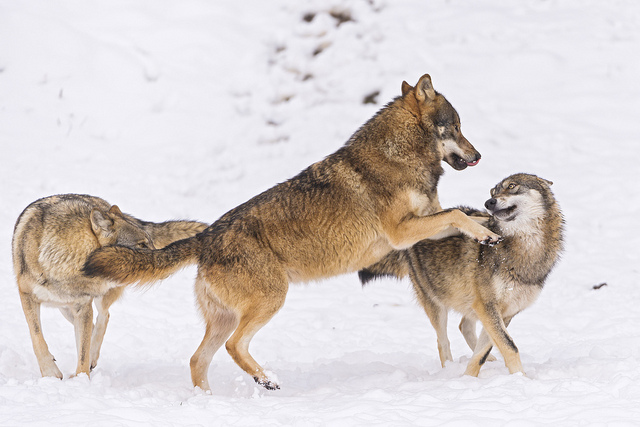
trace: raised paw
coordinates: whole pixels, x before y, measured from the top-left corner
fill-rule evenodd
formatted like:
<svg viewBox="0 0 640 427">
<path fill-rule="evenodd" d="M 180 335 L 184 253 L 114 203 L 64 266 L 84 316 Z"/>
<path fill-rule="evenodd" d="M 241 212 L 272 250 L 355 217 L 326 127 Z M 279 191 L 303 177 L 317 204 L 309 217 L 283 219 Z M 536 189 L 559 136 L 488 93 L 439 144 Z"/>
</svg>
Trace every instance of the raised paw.
<svg viewBox="0 0 640 427">
<path fill-rule="evenodd" d="M 487 244 L 492 247 L 498 244 L 504 240 L 503 237 L 499 236 L 494 240 L 490 240 L 486 243 L 483 244 Z"/>
<path fill-rule="evenodd" d="M 494 246 L 499 243 L 503 241 L 503 239 L 500 235 L 493 234 L 481 240 L 477 239 L 475 239 L 475 241 L 483 245 Z"/>
<path fill-rule="evenodd" d="M 279 390 L 280 388 L 278 384 L 270 380 L 266 379 L 261 379 L 258 377 L 253 377 L 255 382 L 260 385 L 264 387 L 268 390 Z"/>
</svg>

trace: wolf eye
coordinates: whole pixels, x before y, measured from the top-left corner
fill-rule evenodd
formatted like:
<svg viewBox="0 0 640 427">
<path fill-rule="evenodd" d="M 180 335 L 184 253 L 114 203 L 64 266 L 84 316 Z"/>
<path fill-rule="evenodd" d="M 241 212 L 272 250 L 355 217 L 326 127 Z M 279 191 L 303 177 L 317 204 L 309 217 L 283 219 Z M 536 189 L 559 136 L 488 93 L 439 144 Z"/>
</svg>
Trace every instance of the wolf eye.
<svg viewBox="0 0 640 427">
<path fill-rule="evenodd" d="M 507 188 L 510 190 L 514 189 L 516 186 L 516 184 L 512 183 L 510 184 L 509 184 Z"/>
</svg>

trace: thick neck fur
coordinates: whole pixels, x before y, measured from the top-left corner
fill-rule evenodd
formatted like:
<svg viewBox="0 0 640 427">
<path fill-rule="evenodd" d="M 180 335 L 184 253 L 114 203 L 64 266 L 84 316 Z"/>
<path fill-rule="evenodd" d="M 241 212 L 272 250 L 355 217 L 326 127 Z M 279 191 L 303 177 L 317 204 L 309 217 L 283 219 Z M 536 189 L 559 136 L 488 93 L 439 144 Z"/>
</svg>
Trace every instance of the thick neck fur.
<svg viewBox="0 0 640 427">
<path fill-rule="evenodd" d="M 419 117 L 419 112 L 413 111 L 414 107 L 403 97 L 398 97 L 383 108 L 358 130 L 351 137 L 344 148 L 357 156 L 360 152 L 384 159 L 392 175 L 395 168 L 409 169 L 415 171 L 414 175 L 416 182 L 429 188 L 435 188 L 438 179 L 444 172 L 442 165 L 442 159 L 437 148 L 437 142 L 434 135 L 422 126 Z M 377 170 L 378 174 L 384 175 L 384 171 Z"/>
<path fill-rule="evenodd" d="M 520 283 L 541 286 L 557 261 L 563 248 L 563 229 L 564 221 L 559 208 L 552 196 L 542 194 L 540 204 L 528 207 L 527 215 L 521 214 L 521 218 L 517 218 L 512 221 L 502 221 L 492 217 L 489 222 L 489 228 L 503 236 L 505 240 L 494 247 L 482 247 L 482 257 L 496 268 Z"/>
</svg>

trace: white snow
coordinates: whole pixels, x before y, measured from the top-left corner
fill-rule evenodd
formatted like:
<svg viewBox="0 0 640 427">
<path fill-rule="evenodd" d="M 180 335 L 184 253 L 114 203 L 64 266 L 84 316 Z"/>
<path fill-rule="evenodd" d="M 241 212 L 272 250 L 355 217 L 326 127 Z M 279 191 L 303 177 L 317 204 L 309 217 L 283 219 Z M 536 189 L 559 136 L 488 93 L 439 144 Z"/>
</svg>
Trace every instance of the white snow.
<svg viewBox="0 0 640 427">
<path fill-rule="evenodd" d="M 115 0 L 107 2 L 76 0 L 0 1 L 0 301 L 0 426 L 364 425 L 478 426 L 499 425 L 635 425 L 640 419 L 640 211 L 638 153 L 640 134 L 640 4 L 631 0 L 422 1 L 334 0 L 285 1 Z M 209 372 L 211 395 L 191 386 L 188 362 L 204 334 L 192 293 L 195 269 L 189 268 L 145 292 L 131 291 L 114 307 L 98 365 L 90 377 L 67 378 L 75 371 L 76 354 L 72 327 L 55 308 L 42 308 L 44 335 L 66 379 L 40 378 L 12 272 L 10 246 L 13 225 L 21 210 L 38 197 L 69 192 L 97 195 L 146 220 L 190 218 L 213 222 L 219 215 L 337 149 L 363 123 L 399 92 L 403 79 L 413 84 L 426 72 L 461 114 L 464 134 L 484 156 L 477 167 L 460 172 L 447 168 L 439 190 L 442 206 L 462 204 L 481 207 L 491 187 L 510 173 L 531 172 L 550 180 L 567 219 L 566 252 L 535 305 L 516 316 L 509 329 L 520 350 L 527 376 L 509 375 L 501 359 L 487 364 L 476 379 L 462 376 L 470 352 L 457 328 L 459 317 L 451 316 L 449 331 L 455 362 L 440 368 L 434 332 L 406 282 L 379 281 L 362 289 L 355 274 L 291 288 L 284 309 L 253 338 L 252 356 L 278 376 L 282 390 L 269 392 L 256 385 L 222 350 L 216 354 Z M 376 104 L 363 104 L 363 99 L 377 92 Z M 331 15 L 352 17 L 343 23 Z"/>
</svg>

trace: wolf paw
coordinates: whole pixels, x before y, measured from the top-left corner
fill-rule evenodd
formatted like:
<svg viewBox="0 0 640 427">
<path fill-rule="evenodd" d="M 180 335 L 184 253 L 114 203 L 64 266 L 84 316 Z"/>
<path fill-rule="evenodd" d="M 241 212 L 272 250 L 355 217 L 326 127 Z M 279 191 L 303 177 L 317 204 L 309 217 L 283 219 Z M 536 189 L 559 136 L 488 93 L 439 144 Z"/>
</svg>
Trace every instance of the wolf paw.
<svg viewBox="0 0 640 427">
<path fill-rule="evenodd" d="M 494 236 L 489 236 L 482 240 L 476 239 L 474 240 L 477 242 L 483 245 L 494 246 L 503 241 L 503 237 L 496 235 L 492 235 Z"/>
<path fill-rule="evenodd" d="M 496 240 L 489 241 L 489 242 L 485 244 L 487 244 L 492 247 L 498 244 L 504 240 L 503 237 L 499 236 L 498 237 Z"/>
<path fill-rule="evenodd" d="M 258 384 L 264 387 L 268 390 L 279 390 L 280 386 L 276 383 L 270 380 L 265 379 L 261 379 L 258 377 L 253 377 L 254 381 Z"/>
<path fill-rule="evenodd" d="M 53 359 L 42 364 L 41 371 L 41 375 L 44 377 L 54 377 L 59 379 L 63 379 L 63 375 L 55 363 L 55 359 L 51 358 Z"/>
</svg>

